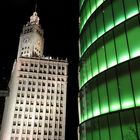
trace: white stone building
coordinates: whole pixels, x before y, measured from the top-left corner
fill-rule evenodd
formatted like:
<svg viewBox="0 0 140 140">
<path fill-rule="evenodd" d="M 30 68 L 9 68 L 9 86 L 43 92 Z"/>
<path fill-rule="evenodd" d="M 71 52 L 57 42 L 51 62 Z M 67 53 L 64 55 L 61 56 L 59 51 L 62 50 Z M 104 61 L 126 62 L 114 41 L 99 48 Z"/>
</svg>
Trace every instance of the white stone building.
<svg viewBox="0 0 140 140">
<path fill-rule="evenodd" d="M 66 109 L 67 82 L 67 77 L 68 64 L 67 60 L 61 60 L 43 56 L 43 50 L 44 44 L 43 31 L 39 23 L 39 18 L 36 11 L 30 18 L 30 22 L 27 23 L 23 28 L 23 30 L 20 36 L 19 46 L 18 51 L 17 58 L 14 63 L 9 84 L 9 90 L 10 88 L 9 96 L 6 97 L 5 107 L 3 116 L 0 140 L 65 140 L 65 131 Z"/>
</svg>

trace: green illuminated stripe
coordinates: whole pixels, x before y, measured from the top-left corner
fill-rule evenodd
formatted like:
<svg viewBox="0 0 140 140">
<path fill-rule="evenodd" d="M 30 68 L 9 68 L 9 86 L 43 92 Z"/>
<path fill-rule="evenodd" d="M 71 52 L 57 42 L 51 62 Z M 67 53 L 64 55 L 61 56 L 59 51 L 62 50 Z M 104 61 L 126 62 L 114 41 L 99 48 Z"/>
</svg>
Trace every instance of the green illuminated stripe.
<svg viewBox="0 0 140 140">
<path fill-rule="evenodd" d="M 110 30 L 117 25 L 125 21 L 125 17 L 124 12 L 121 1 L 114 1 L 113 4 L 114 16 L 115 22 L 115 26 L 112 20 L 113 16 L 110 15 L 112 15 L 111 10 L 110 9 L 106 9 L 110 7 L 108 7 L 103 11 L 106 11 L 104 12 L 105 18 L 105 22 L 106 23 L 101 23 L 104 21 L 98 21 L 98 17 L 99 18 L 101 14 L 102 16 L 101 12 L 100 15 L 97 16 L 97 23 L 98 31 L 98 37 L 96 39 L 92 39 L 91 44 L 90 42 L 86 45 L 88 46 L 85 46 L 86 44 L 84 46 L 85 49 L 81 52 L 81 56 L 82 56 L 89 46 L 93 43 L 101 36 L 107 32 L 109 30 Z M 134 1 L 129 2 L 132 3 L 130 4 L 134 6 L 131 9 L 131 7 L 126 10 L 126 19 L 128 19 L 132 17 L 133 16 L 134 16 L 139 13 L 137 5 L 135 4 L 136 2 Z M 88 16 L 87 15 L 84 19 L 84 23 L 86 23 L 87 20 L 85 20 L 86 18 L 89 19 L 87 17 L 89 17 L 89 13 L 91 12 L 88 12 Z M 110 17 L 110 20 L 106 20 L 106 18 L 107 18 Z M 138 57 L 138 52 L 137 54 L 136 51 L 134 55 L 137 55 Z M 105 32 L 104 29 L 104 25 L 105 24 Z M 81 36 L 85 36 L 84 34 Z M 108 11 L 106 10 L 110 10 L 110 11 Z M 100 27 L 98 27 L 98 26 L 102 26 Z M 127 5 L 126 7 L 128 7 Z M 107 16 L 106 13 L 107 12 Z M 81 23 L 82 25 L 82 22 Z"/>
</svg>

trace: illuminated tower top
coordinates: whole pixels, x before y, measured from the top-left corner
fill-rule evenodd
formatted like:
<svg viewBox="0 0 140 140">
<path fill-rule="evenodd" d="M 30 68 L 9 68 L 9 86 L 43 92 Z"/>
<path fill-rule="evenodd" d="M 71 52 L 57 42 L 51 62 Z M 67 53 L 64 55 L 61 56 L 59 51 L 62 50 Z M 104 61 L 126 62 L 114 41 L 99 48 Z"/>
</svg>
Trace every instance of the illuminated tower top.
<svg viewBox="0 0 140 140">
<path fill-rule="evenodd" d="M 34 12 L 32 16 L 30 18 L 30 22 L 31 24 L 35 24 L 39 25 L 39 20 L 40 20 L 37 14 L 37 12 Z"/>
<path fill-rule="evenodd" d="M 30 21 L 25 25 L 23 27 L 22 34 L 21 32 L 20 38 L 18 50 L 18 53 L 17 58 L 22 57 L 30 57 L 28 58 L 37 57 L 42 57 L 43 55 L 44 42 L 43 31 L 40 24 L 39 23 L 40 18 L 38 17 L 38 13 L 35 11 L 31 17 L 30 15 Z"/>
</svg>

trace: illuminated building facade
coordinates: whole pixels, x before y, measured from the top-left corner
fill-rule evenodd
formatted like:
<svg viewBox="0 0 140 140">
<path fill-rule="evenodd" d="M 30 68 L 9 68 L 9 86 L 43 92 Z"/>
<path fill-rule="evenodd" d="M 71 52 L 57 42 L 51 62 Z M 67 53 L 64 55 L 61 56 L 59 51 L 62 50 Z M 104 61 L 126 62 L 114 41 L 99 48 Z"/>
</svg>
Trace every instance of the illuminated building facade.
<svg viewBox="0 0 140 140">
<path fill-rule="evenodd" d="M 80 32 L 80 40 L 79 51 L 80 55 L 79 70 L 79 94 L 78 98 L 79 108 L 79 120 L 80 122 L 78 131 L 80 140 L 140 140 L 140 88 L 139 84 L 140 80 L 140 0 L 80 0 L 80 24 L 79 28 Z"/>
<path fill-rule="evenodd" d="M 10 81 L 9 86 L 10 92 L 6 99 L 1 131 L 0 140 L 65 140 L 65 131 L 66 109 L 66 104 L 67 82 L 67 72 L 68 64 L 67 60 L 61 60 L 50 57 L 44 57 L 43 54 L 44 43 L 43 32 L 39 23 L 39 17 L 35 11 L 31 17 L 30 16 L 30 21 L 24 26 L 20 38 L 18 52 L 16 61 L 14 63 Z"/>
</svg>

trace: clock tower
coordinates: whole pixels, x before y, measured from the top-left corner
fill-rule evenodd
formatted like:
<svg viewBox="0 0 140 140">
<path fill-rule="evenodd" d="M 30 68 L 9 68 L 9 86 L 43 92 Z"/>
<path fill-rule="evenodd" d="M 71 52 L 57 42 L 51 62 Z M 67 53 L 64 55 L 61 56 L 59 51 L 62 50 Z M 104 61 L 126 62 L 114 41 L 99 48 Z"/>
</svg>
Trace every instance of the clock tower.
<svg viewBox="0 0 140 140">
<path fill-rule="evenodd" d="M 44 40 L 43 35 L 43 30 L 41 29 L 41 25 L 39 23 L 39 18 L 37 13 L 36 10 L 30 18 L 30 22 L 27 22 L 27 24 L 23 26 L 23 29 L 21 34 L 20 37 L 19 45 L 18 50 L 17 58 L 20 57 L 30 57 L 28 58 L 35 57 L 42 57 L 43 53 Z"/>
<path fill-rule="evenodd" d="M 14 62 L 8 87 L 9 87 L 9 93 L 7 97 L 6 97 L 3 116 L 0 134 L 0 140 L 65 140 L 66 116 L 66 110 L 67 88 L 68 66 L 67 58 L 64 60 L 43 55 L 44 42 L 43 31 L 39 23 L 39 19 L 36 10 L 31 17 L 29 22 L 24 26 L 21 34 L 20 35 L 17 58 Z"/>
</svg>

